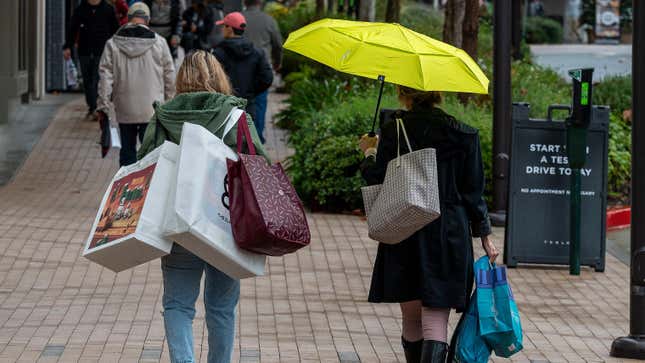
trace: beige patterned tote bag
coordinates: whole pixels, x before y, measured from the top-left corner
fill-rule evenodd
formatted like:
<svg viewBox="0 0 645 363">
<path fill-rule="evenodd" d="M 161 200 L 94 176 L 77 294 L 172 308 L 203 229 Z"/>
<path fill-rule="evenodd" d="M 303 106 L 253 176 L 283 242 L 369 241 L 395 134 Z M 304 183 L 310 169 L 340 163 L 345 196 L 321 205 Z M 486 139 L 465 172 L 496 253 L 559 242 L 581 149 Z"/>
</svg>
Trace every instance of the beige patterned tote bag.
<svg viewBox="0 0 645 363">
<path fill-rule="evenodd" d="M 436 154 L 435 149 L 429 148 L 412 151 L 407 133 L 402 120 L 397 118 L 397 157 L 388 163 L 385 178 L 383 184 L 363 187 L 362 194 L 367 218 L 369 237 L 377 241 L 388 244 L 396 244 L 404 240 L 440 216 Z M 399 134 L 401 130 L 410 152 L 404 155 L 400 154 Z"/>
</svg>

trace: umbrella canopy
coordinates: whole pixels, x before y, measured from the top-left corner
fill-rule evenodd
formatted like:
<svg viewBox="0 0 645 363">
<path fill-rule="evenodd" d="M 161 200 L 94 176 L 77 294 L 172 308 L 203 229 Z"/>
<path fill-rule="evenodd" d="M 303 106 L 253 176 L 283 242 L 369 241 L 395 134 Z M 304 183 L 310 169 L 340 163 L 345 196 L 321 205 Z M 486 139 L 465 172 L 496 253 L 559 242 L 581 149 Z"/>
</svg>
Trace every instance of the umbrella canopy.
<svg viewBox="0 0 645 363">
<path fill-rule="evenodd" d="M 440 91 L 478 93 L 487 94 L 489 81 L 476 63 L 467 53 L 462 50 L 396 24 L 362 22 L 332 19 L 323 19 L 292 32 L 283 47 L 343 72 L 373 79 L 383 76 L 387 82 L 425 91 Z"/>
</svg>

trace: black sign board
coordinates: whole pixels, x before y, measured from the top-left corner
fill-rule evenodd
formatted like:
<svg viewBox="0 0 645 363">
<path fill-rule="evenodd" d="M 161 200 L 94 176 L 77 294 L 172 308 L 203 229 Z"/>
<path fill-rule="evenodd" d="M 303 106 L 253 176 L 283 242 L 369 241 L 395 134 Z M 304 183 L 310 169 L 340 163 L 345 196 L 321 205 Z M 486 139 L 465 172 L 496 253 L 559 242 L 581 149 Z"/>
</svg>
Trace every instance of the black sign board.
<svg viewBox="0 0 645 363">
<path fill-rule="evenodd" d="M 504 260 L 509 267 L 515 267 L 519 263 L 554 264 L 566 265 L 569 261 L 569 212 L 570 198 L 569 191 L 571 170 L 568 165 L 566 146 L 566 123 L 551 120 L 551 109 L 547 120 L 528 119 L 529 104 L 513 104 L 513 116 L 508 208 Z M 603 271 L 605 266 L 606 200 L 609 109 L 603 106 L 594 106 L 587 141 L 587 161 L 582 169 L 581 264 L 594 267 L 596 271 Z"/>
</svg>

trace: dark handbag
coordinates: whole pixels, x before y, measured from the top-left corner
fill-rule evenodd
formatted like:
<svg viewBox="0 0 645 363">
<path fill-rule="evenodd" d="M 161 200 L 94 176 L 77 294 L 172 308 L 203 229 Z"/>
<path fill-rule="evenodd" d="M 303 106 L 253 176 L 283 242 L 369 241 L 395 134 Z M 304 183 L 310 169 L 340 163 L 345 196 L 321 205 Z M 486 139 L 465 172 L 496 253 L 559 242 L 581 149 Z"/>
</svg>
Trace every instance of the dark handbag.
<svg viewBox="0 0 645 363">
<path fill-rule="evenodd" d="M 99 123 L 101 130 L 100 144 L 101 146 L 101 155 L 103 159 L 108 153 L 112 143 L 111 137 L 110 122 L 107 115 L 103 114 L 105 115 L 99 118 Z"/>
<path fill-rule="evenodd" d="M 243 114 L 238 122 L 237 139 L 237 151 L 239 155 L 239 161 L 227 160 L 229 196 L 230 204 L 230 215 L 233 237 L 240 248 L 261 254 L 273 256 L 279 256 L 293 252 L 310 244 L 310 232 L 302 204 L 299 198 L 282 167 L 279 163 L 270 165 L 264 157 L 257 155 L 251 137 L 245 114 Z M 242 154 L 242 148 L 245 138 L 249 154 Z"/>
</svg>

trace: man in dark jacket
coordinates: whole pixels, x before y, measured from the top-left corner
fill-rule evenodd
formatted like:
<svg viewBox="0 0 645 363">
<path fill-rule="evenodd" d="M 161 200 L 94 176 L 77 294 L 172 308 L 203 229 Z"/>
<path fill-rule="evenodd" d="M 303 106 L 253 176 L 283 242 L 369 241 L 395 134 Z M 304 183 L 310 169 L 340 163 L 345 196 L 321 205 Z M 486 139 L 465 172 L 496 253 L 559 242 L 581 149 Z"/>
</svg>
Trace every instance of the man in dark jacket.
<svg viewBox="0 0 645 363">
<path fill-rule="evenodd" d="M 78 38 L 78 51 L 88 110 L 88 116 L 93 116 L 97 106 L 97 91 L 99 78 L 98 71 L 99 63 L 105 44 L 115 33 L 120 26 L 114 8 L 102 0 L 84 0 L 75 10 L 72 16 L 69 30 L 66 35 L 66 42 L 63 48 L 64 54 L 66 58 L 71 55 L 71 49 Z"/>
<path fill-rule="evenodd" d="M 227 15 L 223 20 L 216 23 L 223 26 L 224 39 L 214 51 L 214 54 L 225 70 L 231 81 L 236 96 L 244 98 L 248 100 L 247 111 L 255 122 L 256 118 L 256 107 L 255 100 L 256 96 L 268 89 L 273 82 L 273 72 L 262 50 L 255 48 L 252 43 L 243 37 L 246 21 L 243 15 L 237 11 Z M 265 141 L 262 135 L 260 135 L 261 141 Z"/>
<path fill-rule="evenodd" d="M 254 46 L 264 51 L 266 58 L 272 61 L 273 68 L 277 73 L 280 69 L 282 54 L 282 37 L 277 24 L 273 17 L 261 10 L 262 0 L 245 0 L 246 10 L 243 14 L 249 23 L 244 36 L 252 42 Z M 268 90 L 259 94 L 256 100 L 257 116 L 256 123 L 259 135 L 263 135 L 268 99 Z"/>
<path fill-rule="evenodd" d="M 187 53 L 193 50 L 202 50 L 209 51 L 211 48 L 209 41 L 209 36 L 215 25 L 214 16 L 211 8 L 206 5 L 203 0 L 192 0 L 191 7 L 186 10 L 182 15 L 183 33 L 182 45 Z"/>
</svg>

